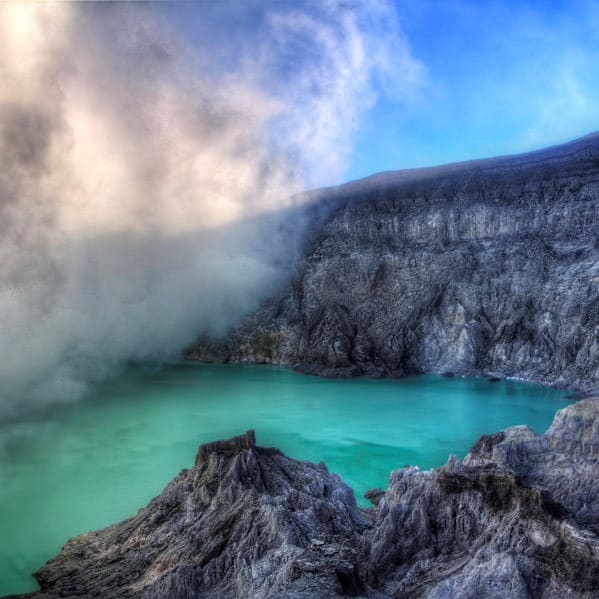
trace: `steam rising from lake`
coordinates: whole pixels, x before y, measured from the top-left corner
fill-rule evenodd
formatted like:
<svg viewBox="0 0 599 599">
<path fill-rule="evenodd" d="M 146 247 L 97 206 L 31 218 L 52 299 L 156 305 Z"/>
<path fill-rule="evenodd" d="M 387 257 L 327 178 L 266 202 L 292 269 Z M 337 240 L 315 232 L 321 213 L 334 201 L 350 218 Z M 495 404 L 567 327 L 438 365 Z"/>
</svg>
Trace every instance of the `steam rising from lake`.
<svg viewBox="0 0 599 599">
<path fill-rule="evenodd" d="M 130 360 L 168 360 L 202 333 L 219 335 L 257 305 L 285 280 L 302 235 L 301 225 L 284 218 L 294 193 L 342 174 L 360 118 L 376 99 L 376 87 L 409 92 L 419 81 L 422 66 L 411 56 L 390 6 L 380 1 L 353 3 L 319 2 L 179 5 L 190 25 L 184 33 L 173 12 L 178 5 L 129 4 L 3 3 L 0 9 L 0 395 L 4 409 L 29 402 L 76 399 L 94 382 Z"/>
</svg>

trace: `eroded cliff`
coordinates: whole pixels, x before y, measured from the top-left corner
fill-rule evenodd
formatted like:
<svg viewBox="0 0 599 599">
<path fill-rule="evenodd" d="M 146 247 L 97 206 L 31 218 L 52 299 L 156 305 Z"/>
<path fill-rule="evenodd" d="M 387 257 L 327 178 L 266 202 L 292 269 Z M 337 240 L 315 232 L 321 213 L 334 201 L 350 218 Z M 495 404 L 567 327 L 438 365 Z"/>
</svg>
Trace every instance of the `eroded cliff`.
<svg viewBox="0 0 599 599">
<path fill-rule="evenodd" d="M 201 339 L 187 356 L 194 359 L 281 364 L 324 376 L 400 376 L 414 371 L 516 377 L 587 390 L 599 386 L 599 133 L 568 144 L 531 154 L 424 169 L 386 173 L 314 194 L 327 213 L 320 211 L 310 227 L 304 255 L 287 290 L 244 320 L 225 340 Z"/>
</svg>

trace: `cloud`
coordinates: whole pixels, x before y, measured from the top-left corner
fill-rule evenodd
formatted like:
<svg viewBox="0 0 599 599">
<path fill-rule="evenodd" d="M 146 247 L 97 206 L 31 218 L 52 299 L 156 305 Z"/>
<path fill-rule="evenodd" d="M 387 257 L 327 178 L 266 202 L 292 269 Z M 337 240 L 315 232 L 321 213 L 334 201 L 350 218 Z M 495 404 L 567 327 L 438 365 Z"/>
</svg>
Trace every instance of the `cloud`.
<svg viewBox="0 0 599 599">
<path fill-rule="evenodd" d="M 297 224 L 284 220 L 296 191 L 341 173 L 362 115 L 376 101 L 377 89 L 386 78 L 409 90 L 417 84 L 421 66 L 411 56 L 388 4 L 374 1 L 357 3 L 251 3 L 238 11 L 231 3 L 179 5 L 192 24 L 182 28 L 175 5 L 87 3 L 3 3 L 0 9 L 0 397 L 5 410 L 33 402 L 81 397 L 89 385 L 130 360 L 162 360 L 175 356 L 200 333 L 220 334 L 285 281 L 302 235 L 301 218 Z M 238 45 L 225 34 L 232 26 L 239 35 Z"/>
</svg>

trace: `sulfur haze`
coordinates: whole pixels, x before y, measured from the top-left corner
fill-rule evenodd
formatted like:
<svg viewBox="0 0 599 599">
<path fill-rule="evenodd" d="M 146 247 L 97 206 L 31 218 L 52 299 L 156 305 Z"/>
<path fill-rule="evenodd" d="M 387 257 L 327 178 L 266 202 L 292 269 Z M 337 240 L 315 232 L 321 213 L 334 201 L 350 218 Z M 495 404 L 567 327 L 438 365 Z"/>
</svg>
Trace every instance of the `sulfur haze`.
<svg viewBox="0 0 599 599">
<path fill-rule="evenodd" d="M 200 333 L 219 335 L 284 282 L 302 233 L 300 224 L 283 220 L 304 187 L 317 185 L 333 172 L 342 173 L 361 117 L 376 100 L 375 88 L 393 87 L 393 94 L 413 88 L 422 77 L 422 65 L 410 55 L 391 6 L 382 1 L 347 3 L 333 1 L 318 3 L 209 3 L 176 5 L 89 3 L 2 3 L 0 7 L 0 404 L 5 412 L 28 404 L 82 397 L 88 387 L 131 360 L 166 360 L 175 356 Z"/>
</svg>

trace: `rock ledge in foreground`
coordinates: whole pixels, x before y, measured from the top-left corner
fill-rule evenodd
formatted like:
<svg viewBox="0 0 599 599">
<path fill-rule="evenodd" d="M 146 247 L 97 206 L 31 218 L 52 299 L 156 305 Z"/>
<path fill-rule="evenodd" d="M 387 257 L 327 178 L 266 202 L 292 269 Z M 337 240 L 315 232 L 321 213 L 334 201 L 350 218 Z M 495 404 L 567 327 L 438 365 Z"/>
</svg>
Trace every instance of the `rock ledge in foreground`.
<svg viewBox="0 0 599 599">
<path fill-rule="evenodd" d="M 323 466 L 290 459 L 277 450 L 257 447 L 253 430 L 239 437 L 200 446 L 194 468 L 182 471 L 148 506 L 124 522 L 71 539 L 57 556 L 35 573 L 42 589 L 32 596 L 38 599 L 65 597 L 218 598 L 248 597 L 305 598 L 367 597 L 374 598 L 562 599 L 599 598 L 599 397 L 585 399 L 558 412 L 550 429 L 540 436 L 524 425 L 479 438 L 463 461 L 451 457 L 445 466 L 428 471 L 409 466 L 392 472 L 388 489 L 369 492 L 374 508 L 359 509 L 351 489 Z"/>
</svg>

